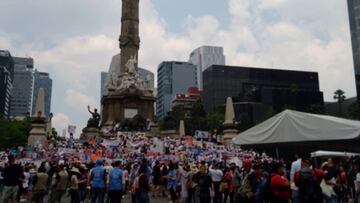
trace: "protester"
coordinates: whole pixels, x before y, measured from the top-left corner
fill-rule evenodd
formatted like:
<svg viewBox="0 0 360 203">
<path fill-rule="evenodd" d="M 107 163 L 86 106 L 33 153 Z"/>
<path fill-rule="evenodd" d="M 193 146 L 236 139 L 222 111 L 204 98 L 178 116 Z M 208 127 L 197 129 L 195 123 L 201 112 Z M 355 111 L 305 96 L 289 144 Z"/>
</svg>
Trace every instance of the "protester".
<svg viewBox="0 0 360 203">
<path fill-rule="evenodd" d="M 224 197 L 223 201 L 226 203 L 229 197 L 230 203 L 233 203 L 233 174 L 231 168 L 229 168 L 229 167 L 225 169 L 225 173 L 222 182 L 223 180 L 222 184 L 224 184 L 222 191 L 224 195 Z"/>
<path fill-rule="evenodd" d="M 285 173 L 284 171 L 285 169 L 283 163 L 279 162 L 281 163 L 274 163 L 273 170 L 272 174 L 271 175 L 270 185 L 273 196 L 272 197 L 271 203 L 289 203 L 290 197 L 290 186 L 289 182 L 285 176 L 284 177 Z"/>
<path fill-rule="evenodd" d="M 17 166 L 20 170 L 15 182 L 13 194 L 7 194 L 8 202 L 13 202 L 12 197 L 16 196 L 18 186 L 25 188 L 29 191 L 33 190 L 33 195 L 30 199 L 34 202 L 66 202 L 85 202 L 89 201 L 102 203 L 106 200 L 110 202 L 121 202 L 123 198 L 128 198 L 126 193 L 130 188 L 132 202 L 136 203 L 149 202 L 152 194 L 156 203 L 159 198 L 167 197 L 172 202 L 190 203 L 215 202 L 265 203 L 272 202 L 281 203 L 285 202 L 314 203 L 321 202 L 321 196 L 328 202 L 341 202 L 359 201 L 359 188 L 360 176 L 359 167 L 355 158 L 335 163 L 331 160 L 327 161 L 321 169 L 312 167 L 309 159 L 302 156 L 290 165 L 270 157 L 265 154 L 259 154 L 253 151 L 244 151 L 231 145 L 227 146 L 220 145 L 201 140 L 162 138 L 150 138 L 133 133 L 126 135 L 118 134 L 118 138 L 108 139 L 95 139 L 92 144 L 68 144 L 60 142 L 46 148 L 37 148 L 31 149 L 31 155 L 19 148 L 19 152 L 13 151 L 5 154 L 15 154 Z M 3 172 L 4 181 L 11 179 L 12 169 L 10 174 Z M 163 152 L 165 140 L 168 145 L 167 154 Z M 26 189 L 23 193 L 18 193 L 18 197 L 26 197 Z M 67 189 L 70 197 L 64 195 Z M 289 173 L 285 173 L 285 167 L 289 169 Z"/>
<path fill-rule="evenodd" d="M 294 181 L 298 189 L 298 201 L 301 203 L 321 203 L 323 202 L 322 193 L 318 179 L 315 172 L 311 167 L 311 163 L 310 160 L 306 159 L 302 159 L 301 162 L 301 169 L 297 172 L 294 175 Z"/>
<path fill-rule="evenodd" d="M 54 203 L 58 202 L 61 203 L 62 198 L 66 192 L 67 188 L 68 188 L 69 176 L 68 172 L 65 169 L 65 168 L 64 164 L 60 164 L 56 170 L 55 174 L 53 176 L 53 182 L 51 186 L 51 192 L 49 200 L 49 202 Z"/>
<path fill-rule="evenodd" d="M 103 159 L 98 159 L 96 162 L 96 167 L 92 169 L 91 174 L 90 172 L 91 191 L 91 203 L 104 203 L 105 194 L 106 178 L 106 172 L 103 166 L 104 162 Z"/>
<path fill-rule="evenodd" d="M 192 179 L 195 184 L 198 184 L 196 185 L 195 194 L 195 198 L 198 200 L 195 202 L 205 203 L 207 203 L 211 202 L 211 196 L 214 196 L 213 191 L 212 182 L 211 177 L 207 174 L 206 167 L 204 164 L 200 164 L 202 165 L 199 168 L 199 172 L 194 175 Z"/>
<path fill-rule="evenodd" d="M 150 189 L 149 178 L 147 174 L 147 170 L 148 170 L 146 165 L 142 165 L 139 169 L 139 174 L 134 182 L 134 193 L 136 198 L 136 202 L 139 203 L 148 203 L 150 202 L 149 195 Z"/>
<path fill-rule="evenodd" d="M 119 167 L 121 167 L 120 161 L 115 161 L 113 165 L 113 169 L 110 171 L 109 176 L 109 197 L 110 203 L 121 203 L 122 197 L 123 183 L 125 182 L 123 178 L 123 170 Z"/>
<path fill-rule="evenodd" d="M 213 203 L 221 203 L 222 199 L 222 195 L 220 191 L 220 184 L 222 180 L 223 176 L 223 172 L 220 168 L 220 163 L 214 163 L 209 169 L 209 174 L 211 177 L 213 185 L 215 195 L 213 201 Z"/>
<path fill-rule="evenodd" d="M 301 168 L 301 160 L 302 160 L 298 153 L 294 155 L 296 160 L 291 164 L 290 177 L 290 184 L 292 191 L 292 203 L 300 203 L 299 189 L 295 184 L 295 179 L 294 181 L 295 173 L 297 173 Z"/>
<path fill-rule="evenodd" d="M 2 193 L 3 203 L 11 203 L 16 202 L 16 195 L 18 191 L 18 185 L 23 182 L 22 175 L 22 167 L 17 164 L 15 164 L 15 158 L 13 155 L 9 155 L 8 158 L 8 166 L 5 167 L 3 174 L 4 180 L 3 179 L 4 184 L 3 195 Z"/>
</svg>

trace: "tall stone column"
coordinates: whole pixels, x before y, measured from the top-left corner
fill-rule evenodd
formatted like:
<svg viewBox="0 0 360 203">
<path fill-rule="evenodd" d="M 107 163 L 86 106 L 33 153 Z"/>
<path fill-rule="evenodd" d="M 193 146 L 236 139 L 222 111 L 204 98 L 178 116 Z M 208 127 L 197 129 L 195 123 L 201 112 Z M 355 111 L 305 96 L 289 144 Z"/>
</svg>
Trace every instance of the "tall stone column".
<svg viewBox="0 0 360 203">
<path fill-rule="evenodd" d="M 138 52 L 140 44 L 139 29 L 139 0 L 122 0 L 122 7 L 121 30 L 121 34 L 119 39 L 121 52 L 121 60 L 120 67 L 121 73 L 127 72 L 126 64 L 131 57 L 136 57 L 136 62 L 138 61 Z M 137 71 L 138 64 L 136 63 L 135 66 Z"/>
</svg>

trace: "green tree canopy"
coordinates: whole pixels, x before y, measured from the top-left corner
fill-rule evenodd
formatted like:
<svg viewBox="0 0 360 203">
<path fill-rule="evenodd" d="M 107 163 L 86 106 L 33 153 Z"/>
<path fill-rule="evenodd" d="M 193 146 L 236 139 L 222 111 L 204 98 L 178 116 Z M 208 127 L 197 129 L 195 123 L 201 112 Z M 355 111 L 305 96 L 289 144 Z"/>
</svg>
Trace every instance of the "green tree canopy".
<svg viewBox="0 0 360 203">
<path fill-rule="evenodd" d="M 27 138 L 31 129 L 31 123 L 30 119 L 25 119 L 22 121 L 7 119 L 0 119 L 0 148 L 5 149 L 3 148 L 8 148 L 20 146 L 25 146 L 27 143 Z"/>
</svg>

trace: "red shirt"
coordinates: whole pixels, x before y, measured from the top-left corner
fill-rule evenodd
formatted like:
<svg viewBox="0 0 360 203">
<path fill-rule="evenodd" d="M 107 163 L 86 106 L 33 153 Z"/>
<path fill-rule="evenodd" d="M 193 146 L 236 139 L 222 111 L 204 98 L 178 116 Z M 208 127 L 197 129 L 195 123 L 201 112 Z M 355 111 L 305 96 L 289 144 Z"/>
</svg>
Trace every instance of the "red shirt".
<svg viewBox="0 0 360 203">
<path fill-rule="evenodd" d="M 272 174 L 271 175 L 271 183 L 270 185 L 272 190 L 275 197 L 280 199 L 287 200 L 290 198 L 290 192 L 289 181 L 284 177 L 274 173 Z"/>
</svg>

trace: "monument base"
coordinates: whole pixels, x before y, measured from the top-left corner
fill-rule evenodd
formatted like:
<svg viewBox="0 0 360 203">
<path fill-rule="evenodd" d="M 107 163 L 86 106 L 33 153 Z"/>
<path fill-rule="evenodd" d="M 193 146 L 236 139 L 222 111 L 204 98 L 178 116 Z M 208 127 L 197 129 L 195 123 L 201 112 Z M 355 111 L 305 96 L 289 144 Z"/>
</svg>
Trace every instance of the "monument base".
<svg viewBox="0 0 360 203">
<path fill-rule="evenodd" d="M 120 123 L 126 119 L 130 119 L 134 117 L 134 116 L 138 114 L 145 118 L 151 121 L 155 120 L 154 119 L 154 106 L 155 98 L 152 96 L 146 96 L 135 94 L 124 94 L 120 95 L 110 95 L 102 97 L 102 126 L 104 127 L 111 126 L 115 123 Z"/>
<path fill-rule="evenodd" d="M 230 144 L 232 143 L 232 139 L 238 135 L 238 131 L 235 129 L 227 129 L 223 131 L 222 142 L 224 144 Z"/>
<path fill-rule="evenodd" d="M 46 124 L 37 124 L 33 123 L 32 126 L 32 128 L 29 134 L 28 141 L 28 146 L 34 147 L 38 147 L 39 145 L 43 146 L 43 147 L 47 145 L 46 128 Z"/>
<path fill-rule="evenodd" d="M 82 130 L 81 139 L 87 140 L 89 144 L 94 144 L 98 137 L 100 137 L 101 133 L 100 135 L 100 129 L 96 128 L 87 127 Z"/>
</svg>

